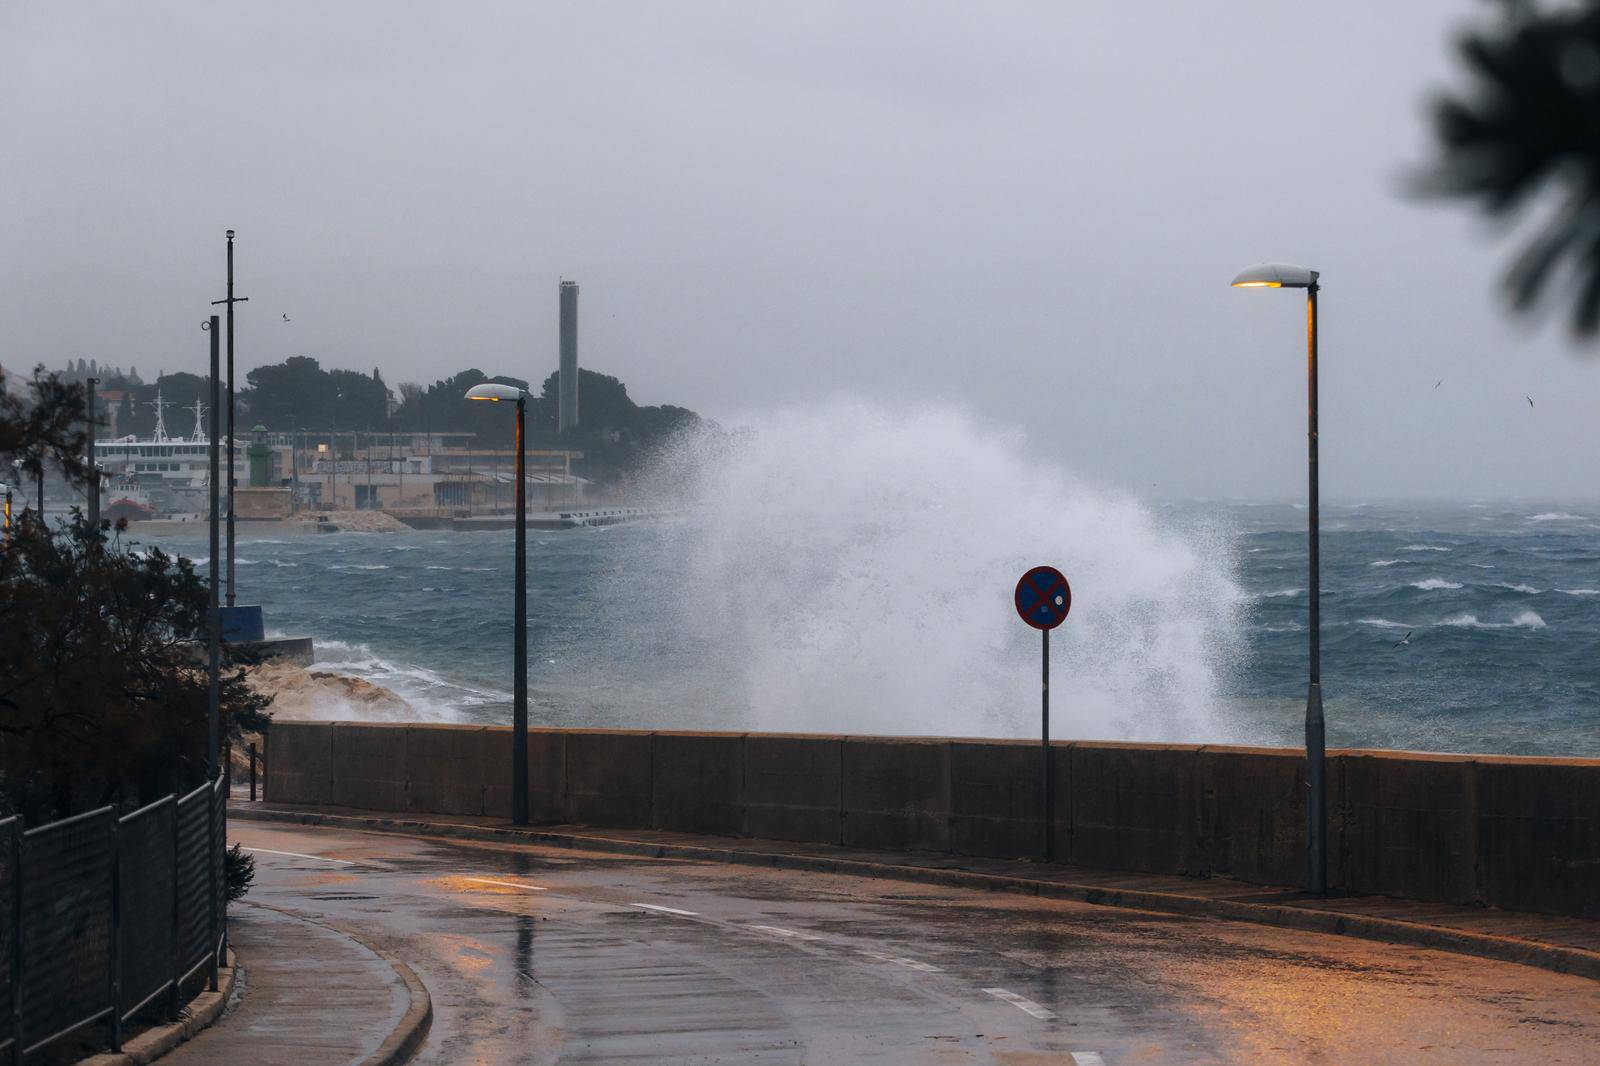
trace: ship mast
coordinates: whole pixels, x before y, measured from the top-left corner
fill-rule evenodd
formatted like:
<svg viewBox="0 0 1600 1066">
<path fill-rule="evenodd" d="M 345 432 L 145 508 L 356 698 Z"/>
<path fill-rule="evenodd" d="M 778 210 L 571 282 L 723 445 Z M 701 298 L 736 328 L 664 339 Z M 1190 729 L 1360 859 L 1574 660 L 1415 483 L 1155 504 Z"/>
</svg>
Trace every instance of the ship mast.
<svg viewBox="0 0 1600 1066">
<path fill-rule="evenodd" d="M 203 433 L 203 417 L 205 408 L 201 400 L 197 397 L 193 409 L 195 416 L 195 427 L 190 440 L 194 443 L 203 443 L 208 439 Z"/>
<path fill-rule="evenodd" d="M 170 402 L 164 401 L 158 387 L 157 398 L 149 403 L 156 409 L 156 423 L 153 435 L 153 441 L 157 443 L 167 442 L 169 438 L 164 425 L 164 407 L 169 406 Z"/>
</svg>

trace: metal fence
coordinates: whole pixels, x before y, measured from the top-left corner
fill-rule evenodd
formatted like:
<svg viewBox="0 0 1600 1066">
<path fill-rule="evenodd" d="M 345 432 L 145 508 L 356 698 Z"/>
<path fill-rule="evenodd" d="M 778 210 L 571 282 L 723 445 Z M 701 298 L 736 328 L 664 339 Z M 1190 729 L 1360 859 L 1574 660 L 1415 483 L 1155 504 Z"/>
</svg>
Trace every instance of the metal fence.
<svg viewBox="0 0 1600 1066">
<path fill-rule="evenodd" d="M 27 1056 L 90 1025 L 102 1022 L 110 1049 L 120 1051 L 122 1024 L 136 1013 L 161 1001 L 169 1019 L 179 1013 L 181 986 L 205 967 L 213 991 L 225 942 L 225 855 L 226 782 L 222 776 L 182 797 L 172 795 L 119 818 L 116 807 L 106 807 L 24 831 L 20 817 L 0 821 L 0 1061 L 19 1066 Z"/>
</svg>

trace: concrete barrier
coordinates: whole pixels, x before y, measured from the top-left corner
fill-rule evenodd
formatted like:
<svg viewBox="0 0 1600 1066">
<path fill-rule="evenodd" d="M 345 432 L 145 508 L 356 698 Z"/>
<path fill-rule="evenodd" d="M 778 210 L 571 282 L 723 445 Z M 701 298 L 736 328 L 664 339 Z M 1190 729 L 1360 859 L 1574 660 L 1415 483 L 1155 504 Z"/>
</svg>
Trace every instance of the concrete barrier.
<svg viewBox="0 0 1600 1066">
<path fill-rule="evenodd" d="M 331 792 L 333 805 L 372 809 L 405 810 L 406 778 L 396 771 L 405 765 L 406 755 L 405 732 L 374 723 L 354 723 L 342 722 L 333 724 L 331 742 L 332 765 L 338 769 L 333 776 Z"/>
<path fill-rule="evenodd" d="M 1339 827 L 1338 854 L 1330 857 L 1331 880 L 1350 891 L 1467 902 L 1479 899 L 1476 881 L 1476 764 L 1472 757 L 1373 751 L 1340 752 L 1330 761 L 1340 782 L 1340 805 L 1333 820 Z"/>
<path fill-rule="evenodd" d="M 404 725 L 405 743 L 404 760 L 395 769 L 406 778 L 406 811 L 470 815 L 480 815 L 485 812 L 484 793 L 490 779 L 504 779 L 509 767 L 509 757 L 492 771 L 486 757 L 486 734 L 490 728 L 482 725 Z"/>
<path fill-rule="evenodd" d="M 1199 850 L 1208 874 L 1264 884 L 1299 884 L 1305 875 L 1306 805 L 1307 798 L 1303 754 L 1292 750 L 1217 746 L 1206 746 L 1198 752 L 1202 798 Z M 1330 811 L 1339 810 L 1338 793 L 1330 781 L 1327 804 Z M 1335 828 L 1330 825 L 1330 839 L 1336 838 Z"/>
<path fill-rule="evenodd" d="M 529 775 L 529 818 L 534 823 L 558 823 L 568 820 L 566 774 L 566 730 L 529 729 L 528 755 Z M 503 747 L 509 760 L 510 730 L 491 730 L 491 736 L 505 735 Z M 497 747 L 491 749 L 490 766 L 493 773 L 495 752 L 502 750 Z M 503 815 L 491 809 L 488 813 L 509 817 L 509 810 Z M 489 796 L 497 795 L 492 785 Z"/>
<path fill-rule="evenodd" d="M 843 737 L 834 736 L 747 734 L 744 743 L 745 765 L 744 778 L 745 834 L 753 837 L 836 844 L 842 843 Z"/>
<path fill-rule="evenodd" d="M 1070 799 L 1072 825 L 1070 848 L 1065 860 L 1075 864 L 1158 873 L 1206 875 L 1212 864 L 1202 845 L 1200 746 L 1184 745 L 1128 744 L 1082 742 L 1071 744 Z"/>
<path fill-rule="evenodd" d="M 1040 844 L 1040 749 L 1029 741 L 602 730 L 533 729 L 528 736 L 530 820 L 644 828 L 1009 858 L 1034 857 Z M 1600 918 L 1600 760 L 1465 756 L 1334 750 L 1328 758 L 1329 872 L 1334 889 Z M 1092 867 L 1293 885 L 1302 881 L 1305 859 L 1304 756 L 1292 749 L 1057 741 L 1050 751 L 1056 767 L 1055 832 L 1057 860 Z M 276 802 L 509 817 L 510 731 L 504 727 L 286 722 L 273 723 L 268 743 L 267 795 Z"/>
<path fill-rule="evenodd" d="M 842 748 L 842 842 L 849 847 L 945 851 L 950 849 L 949 741 L 942 739 L 844 737 Z"/>
<path fill-rule="evenodd" d="M 273 722 L 268 742 L 267 793 L 275 803 L 332 804 L 334 767 L 332 756 L 333 722 Z"/>
<path fill-rule="evenodd" d="M 647 731 L 617 730 L 568 731 L 566 742 L 566 816 L 569 820 L 599 826 L 647 827 L 653 825 L 652 734 Z"/>
<path fill-rule="evenodd" d="M 653 826 L 663 829 L 736 836 L 744 831 L 744 733 L 658 732 L 653 735 L 651 753 Z"/>
<path fill-rule="evenodd" d="M 1483 757 L 1477 760 L 1478 867 L 1480 896 L 1501 907 L 1600 918 L 1600 769 L 1596 760 Z"/>
<path fill-rule="evenodd" d="M 949 774 L 950 850 L 963 854 L 1003 858 L 1038 857 L 1041 853 L 1040 805 L 1042 801 L 1041 745 L 1035 741 L 949 741 Z M 1058 853 L 1065 854 L 1065 841 L 1058 841 Z M 1063 790 L 1058 767 L 1057 793 Z"/>
</svg>

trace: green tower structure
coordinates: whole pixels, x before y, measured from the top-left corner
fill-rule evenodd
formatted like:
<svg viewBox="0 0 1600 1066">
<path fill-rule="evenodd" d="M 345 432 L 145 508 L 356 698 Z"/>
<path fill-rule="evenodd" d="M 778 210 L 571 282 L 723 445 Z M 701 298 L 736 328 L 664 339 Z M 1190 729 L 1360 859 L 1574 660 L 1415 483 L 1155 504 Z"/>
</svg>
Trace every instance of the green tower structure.
<svg viewBox="0 0 1600 1066">
<path fill-rule="evenodd" d="M 249 468 L 249 484 L 253 487 L 264 487 L 270 485 L 270 448 L 266 441 L 266 428 L 258 423 L 252 430 L 252 440 L 247 449 Z"/>
</svg>

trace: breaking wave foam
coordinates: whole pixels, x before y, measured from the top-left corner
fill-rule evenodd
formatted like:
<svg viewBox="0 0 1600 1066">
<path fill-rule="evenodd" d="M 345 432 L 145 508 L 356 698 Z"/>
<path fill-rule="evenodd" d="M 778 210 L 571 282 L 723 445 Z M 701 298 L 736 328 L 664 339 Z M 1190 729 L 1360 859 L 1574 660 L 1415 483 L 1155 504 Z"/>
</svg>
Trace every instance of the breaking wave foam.
<svg viewBox="0 0 1600 1066">
<path fill-rule="evenodd" d="M 1164 740 L 1228 736 L 1222 681 L 1240 653 L 1244 596 L 1237 583 L 1231 542 L 1214 528 L 1172 528 L 1134 499 L 1093 487 L 1025 457 L 1018 435 L 990 431 L 948 406 L 903 410 L 839 401 L 772 415 L 754 432 L 727 445 L 706 438 L 682 441 L 657 473 L 698 503 L 681 570 L 658 602 L 707 668 L 724 670 L 737 718 L 724 726 L 900 734 L 1029 735 L 1037 729 L 1039 636 L 1017 619 L 1011 598 L 1018 575 L 1040 562 L 1059 566 L 1074 588 L 1071 616 L 1051 641 L 1063 735 Z M 650 649 L 624 644 L 588 650 L 597 662 L 648 659 Z M 628 642 L 624 626 L 607 638 Z"/>
</svg>

